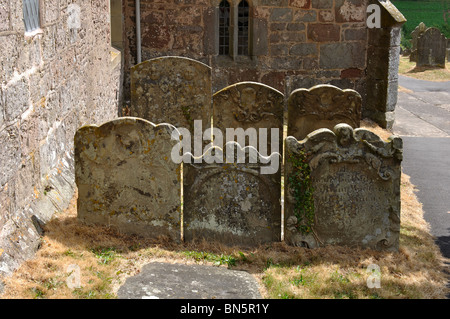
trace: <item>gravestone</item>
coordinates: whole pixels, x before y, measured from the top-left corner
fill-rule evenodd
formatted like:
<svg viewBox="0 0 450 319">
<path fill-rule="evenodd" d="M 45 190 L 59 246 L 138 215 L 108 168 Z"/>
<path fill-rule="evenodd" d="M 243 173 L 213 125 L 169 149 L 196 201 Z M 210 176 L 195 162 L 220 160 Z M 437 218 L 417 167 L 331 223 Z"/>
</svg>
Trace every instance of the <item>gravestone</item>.
<svg viewBox="0 0 450 319">
<path fill-rule="evenodd" d="M 248 272 L 207 265 L 179 264 L 153 262 L 143 266 L 139 274 L 135 276 L 127 278 L 125 282 L 119 289 L 117 293 L 118 299 L 262 299 L 258 283 L 254 277 Z M 175 308 L 174 314 L 180 313 L 183 310 Z"/>
<path fill-rule="evenodd" d="M 417 44 L 417 67 L 436 67 L 445 68 L 446 55 L 447 45 L 445 36 L 441 33 L 439 29 L 435 28 L 428 28 L 425 32 L 418 37 Z"/>
<path fill-rule="evenodd" d="M 241 148 L 236 142 L 231 141 L 226 144 L 224 150 L 218 147 L 211 148 L 200 158 L 191 158 L 191 164 L 184 162 L 183 171 L 183 187 L 184 201 L 183 208 L 184 240 L 188 241 L 205 239 L 231 245 L 241 245 L 250 246 L 278 241 L 281 237 L 281 207 L 280 203 L 281 193 L 281 180 L 280 153 L 274 153 L 268 158 L 264 158 L 252 147 Z M 271 164 L 273 169 L 266 170 Z M 213 157 L 218 161 L 212 162 Z"/>
<path fill-rule="evenodd" d="M 399 246 L 400 214 L 400 186 L 402 151 L 402 139 L 393 136 L 387 141 L 383 141 L 376 135 L 364 129 L 352 129 L 348 124 L 338 124 L 333 131 L 326 129 L 317 130 L 299 143 L 294 137 L 287 137 L 286 143 L 285 222 L 285 240 L 288 244 L 298 246 L 319 247 L 329 245 L 341 245 L 391 251 L 397 251 Z"/>
<path fill-rule="evenodd" d="M 282 153 L 284 95 L 275 89 L 263 84 L 254 82 L 242 82 L 226 87 L 213 95 L 213 127 L 221 130 L 225 134 L 227 128 L 248 130 L 246 129 L 255 129 L 260 139 L 267 147 L 267 152 L 260 147 L 259 150 L 263 155 L 269 155 L 273 152 L 278 152 Z M 267 129 L 267 141 L 261 140 L 260 129 Z M 279 148 L 272 148 L 272 141 L 277 141 Z M 229 138 L 225 141 L 235 140 L 241 144 L 244 142 Z M 278 135 L 271 134 L 273 129 L 277 131 Z M 257 148 L 259 145 L 250 145 Z M 245 142 L 247 146 L 250 143 Z"/>
<path fill-rule="evenodd" d="M 75 137 L 75 173 L 78 190 L 78 219 L 87 224 L 94 224 L 111 226 L 127 234 L 135 234 L 150 237 L 167 236 L 174 240 L 180 240 L 180 216 L 181 212 L 180 201 L 181 184 L 180 179 L 180 166 L 171 161 L 171 151 L 175 141 L 171 140 L 172 132 L 175 136 L 178 132 L 172 125 L 166 124 L 155 125 L 148 121 L 142 119 L 129 117 L 116 119 L 99 126 L 84 126 L 77 131 Z"/>
<path fill-rule="evenodd" d="M 293 136 L 299 140 L 303 139 L 310 133 L 317 129 L 324 128 L 333 129 L 335 125 L 342 123 L 346 123 L 354 128 L 360 127 L 361 109 L 361 97 L 359 93 L 351 89 L 343 90 L 331 85 L 319 85 L 309 89 L 298 89 L 292 92 L 288 100 L 288 136 Z"/>
<path fill-rule="evenodd" d="M 146 119 L 154 123 L 169 123 L 178 128 L 186 128 L 192 132 L 195 120 L 201 120 L 203 130 L 211 127 L 211 114 L 212 110 L 211 68 L 203 63 L 187 58 L 170 56 L 152 59 L 139 64 L 131 68 L 131 106 L 130 115 Z"/>
<path fill-rule="evenodd" d="M 417 62 L 417 51 L 418 37 L 422 34 L 424 33 L 427 28 L 425 24 L 422 21 L 415 29 L 411 34 L 412 40 L 411 38 L 411 42 L 412 48 L 411 46 L 410 62 Z"/>
</svg>

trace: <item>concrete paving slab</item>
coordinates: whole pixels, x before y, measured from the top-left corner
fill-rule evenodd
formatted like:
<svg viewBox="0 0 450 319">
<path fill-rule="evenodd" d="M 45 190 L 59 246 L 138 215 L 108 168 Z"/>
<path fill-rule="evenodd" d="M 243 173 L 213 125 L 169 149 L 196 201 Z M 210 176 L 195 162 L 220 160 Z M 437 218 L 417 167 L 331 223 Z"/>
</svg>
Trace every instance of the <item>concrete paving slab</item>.
<svg viewBox="0 0 450 319">
<path fill-rule="evenodd" d="M 154 262 L 144 266 L 138 275 L 127 279 L 123 286 L 118 290 L 118 299 L 261 299 L 257 281 L 252 275 L 244 271 L 231 270 L 223 267 L 200 265 L 172 264 L 168 263 Z"/>
<path fill-rule="evenodd" d="M 426 121 L 415 114 L 398 105 L 396 108 L 396 119 L 393 127 L 393 131 L 398 135 L 403 136 L 411 136 L 434 137 L 445 137 L 449 135 L 434 125 Z"/>
</svg>

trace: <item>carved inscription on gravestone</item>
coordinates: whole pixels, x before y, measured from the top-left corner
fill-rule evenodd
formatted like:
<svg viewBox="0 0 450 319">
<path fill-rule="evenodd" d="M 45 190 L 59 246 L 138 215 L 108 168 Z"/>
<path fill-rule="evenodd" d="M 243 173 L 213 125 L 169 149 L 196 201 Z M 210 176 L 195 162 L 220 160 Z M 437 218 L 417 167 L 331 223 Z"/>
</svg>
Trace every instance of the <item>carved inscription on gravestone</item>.
<svg viewBox="0 0 450 319">
<path fill-rule="evenodd" d="M 78 190 L 78 219 L 88 224 L 96 224 L 114 227 L 125 233 L 154 237 L 164 235 L 176 240 L 180 240 L 180 186 L 180 165 L 174 164 L 171 158 L 171 151 L 175 141 L 171 140 L 171 132 L 178 133 L 174 126 L 166 124 L 156 125 L 143 119 L 133 118 L 121 118 L 99 126 L 84 126 L 77 131 L 75 137 L 75 173 Z"/>
<path fill-rule="evenodd" d="M 190 164 L 185 163 L 183 167 L 183 177 L 184 207 L 183 211 L 184 235 L 186 241 L 206 239 L 232 245 L 254 245 L 278 241 L 281 237 L 281 207 L 280 203 L 281 191 L 281 168 L 272 174 L 261 174 L 261 168 L 265 165 L 255 148 L 249 147 L 242 149 L 236 142 L 230 142 L 225 145 L 225 151 L 233 150 L 233 160 L 214 163 L 207 158 L 213 152 L 217 158 L 227 158 L 220 147 L 215 147 L 208 150 L 201 159 L 201 163 L 195 163 L 193 156 Z M 280 163 L 280 153 L 271 154 L 271 160 Z M 238 151 L 243 151 L 243 157 L 239 155 Z M 243 160 L 237 160 L 238 156 Z"/>
<path fill-rule="evenodd" d="M 292 92 L 288 101 L 288 136 L 293 136 L 300 140 L 304 138 L 310 133 L 317 129 L 324 128 L 333 129 L 334 126 L 340 123 L 345 123 L 356 129 L 360 126 L 361 110 L 361 97 L 359 93 L 351 89 L 343 90 L 331 85 L 319 85 L 309 89 L 298 89 Z"/>
<path fill-rule="evenodd" d="M 212 94 L 211 87 L 211 68 L 203 63 L 183 57 L 173 57 L 169 56 L 152 59 L 138 64 L 131 69 L 131 111 L 130 115 L 146 119 L 154 123 L 169 123 L 178 128 L 182 127 L 192 130 L 195 120 L 202 120 L 203 130 L 211 127 L 211 98 Z"/>
<path fill-rule="evenodd" d="M 338 124 L 333 131 L 326 129 L 318 130 L 299 143 L 294 137 L 288 137 L 286 141 L 285 222 L 285 240 L 292 245 L 305 245 L 309 247 L 336 245 L 355 246 L 380 250 L 397 251 L 399 244 L 400 216 L 400 186 L 402 151 L 402 140 L 396 136 L 387 141 L 383 141 L 376 135 L 366 130 L 360 129 L 354 130 L 346 124 Z M 300 166 L 294 165 L 292 159 L 301 160 L 308 165 L 310 184 L 310 188 L 300 184 L 300 190 L 294 180 Z M 305 204 L 296 200 L 298 196 L 295 191 L 312 191 L 312 202 L 313 218 L 309 219 L 304 218 L 304 208 L 309 209 Z M 303 231 L 301 226 L 309 221 L 310 231 Z"/>
</svg>

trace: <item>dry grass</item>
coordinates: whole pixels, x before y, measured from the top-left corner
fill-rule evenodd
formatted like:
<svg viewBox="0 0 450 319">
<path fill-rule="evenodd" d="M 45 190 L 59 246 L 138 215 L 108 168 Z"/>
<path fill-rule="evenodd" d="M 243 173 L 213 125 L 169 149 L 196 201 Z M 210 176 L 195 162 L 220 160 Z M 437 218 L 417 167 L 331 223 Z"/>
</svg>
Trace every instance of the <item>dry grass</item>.
<svg viewBox="0 0 450 319">
<path fill-rule="evenodd" d="M 422 298 L 444 298 L 448 292 L 446 286 L 448 279 L 443 271 L 444 260 L 429 231 L 429 225 L 424 221 L 422 207 L 416 197 L 408 176 L 403 174 L 401 188 L 402 211 L 401 216 L 400 249 L 398 253 L 390 253 L 340 247 L 329 247 L 312 250 L 276 243 L 251 249 L 228 247 L 215 243 L 173 243 L 163 238 L 150 240 L 122 235 L 109 228 L 81 225 L 76 218 L 76 198 L 64 213 L 57 214 L 45 228 L 42 245 L 35 258 L 24 263 L 12 276 L 5 279 L 5 290 L 1 298 L 115 298 L 118 289 L 128 277 L 138 274 L 144 264 L 154 261 L 162 261 L 174 263 L 202 263 L 248 271 L 259 281 L 262 296 L 266 298 Z M 367 288 L 367 267 L 372 264 L 379 265 L 381 272 L 381 288 Z M 65 282 L 69 276 L 68 265 L 77 264 L 81 270 L 81 288 L 70 290 Z M 386 138 L 391 135 L 371 122 L 365 121 L 362 126 Z"/>
<path fill-rule="evenodd" d="M 416 67 L 416 62 L 409 62 L 409 57 L 400 57 L 399 74 L 410 77 L 423 80 L 432 81 L 450 81 L 450 63 L 446 63 L 446 69 L 440 68 L 434 68 Z"/>
</svg>

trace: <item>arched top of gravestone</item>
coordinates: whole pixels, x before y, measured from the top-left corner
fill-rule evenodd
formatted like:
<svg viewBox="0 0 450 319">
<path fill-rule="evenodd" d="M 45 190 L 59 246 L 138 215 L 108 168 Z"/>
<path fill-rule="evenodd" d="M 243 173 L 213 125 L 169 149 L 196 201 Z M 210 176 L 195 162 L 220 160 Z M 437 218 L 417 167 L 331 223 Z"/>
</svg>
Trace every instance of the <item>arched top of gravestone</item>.
<svg viewBox="0 0 450 319">
<path fill-rule="evenodd" d="M 288 135 L 294 136 L 298 139 L 303 139 L 310 133 L 315 130 L 321 128 L 333 129 L 336 124 L 342 123 L 346 123 L 354 128 L 356 128 L 360 126 L 362 100 L 360 95 L 357 91 L 349 89 L 344 90 L 332 85 L 318 85 L 308 89 L 301 88 L 293 91 L 289 97 L 288 102 Z"/>
<path fill-rule="evenodd" d="M 391 158 L 400 162 L 403 157 L 403 146 L 402 139 L 394 135 L 390 137 L 387 141 L 383 141 L 379 136 L 365 129 L 355 129 L 344 123 L 335 126 L 332 130 L 323 128 L 310 133 L 305 139 L 298 141 L 294 136 L 288 136 L 286 140 L 286 147 L 289 152 L 297 153 L 301 150 L 308 154 L 308 159 L 312 168 L 316 167 L 326 160 L 335 163 L 341 163 L 345 162 L 352 163 L 357 163 L 364 159 L 367 165 L 377 169 L 380 177 L 384 179 L 390 179 L 389 174 L 382 170 L 381 164 L 382 160 Z M 321 145 L 320 149 L 316 145 Z"/>
<path fill-rule="evenodd" d="M 211 80 L 211 67 L 201 62 L 186 57 L 166 56 L 145 61 L 131 68 L 131 115 L 149 120 L 155 123 L 169 123 L 177 127 L 193 129 L 194 120 L 202 120 L 205 127 L 210 127 L 212 89 Z"/>
<path fill-rule="evenodd" d="M 99 126 L 95 125 L 90 125 L 84 126 L 78 129 L 75 135 L 75 149 L 80 153 L 90 154 L 86 147 L 94 146 L 100 148 L 99 142 L 103 139 L 111 137 L 113 131 L 117 133 L 114 137 L 118 144 L 118 148 L 112 154 L 119 157 L 122 152 L 127 155 L 133 154 L 138 155 L 146 154 L 153 144 L 160 141 L 174 145 L 179 141 L 181 135 L 175 126 L 167 123 L 155 124 L 145 119 L 133 117 L 122 117 L 106 122 Z M 126 134 L 126 138 L 120 135 L 121 130 Z M 159 141 L 155 140 L 148 140 L 151 137 L 157 137 Z M 97 153 L 94 160 L 99 161 L 98 155 Z M 90 138 L 95 138 L 95 141 Z"/>
<path fill-rule="evenodd" d="M 211 69 L 211 67 L 199 61 L 190 58 L 178 56 L 162 56 L 164 57 L 159 57 L 147 60 L 135 65 L 131 67 L 131 71 L 133 72 L 133 71 L 141 68 L 145 68 L 155 63 L 165 63 L 169 62 L 173 64 L 191 64 L 201 66 L 206 69 L 212 70 Z"/>
<path fill-rule="evenodd" d="M 229 86 L 217 92 L 213 96 L 213 104 L 214 126 L 225 127 L 236 127 L 251 126 L 261 123 L 267 127 L 282 127 L 284 103 L 284 94 L 274 88 L 264 84 L 256 82 L 240 82 Z M 258 127 L 264 127 L 259 124 Z"/>
<path fill-rule="evenodd" d="M 442 40 L 445 41 L 445 44 L 447 39 L 446 39 L 444 34 L 441 32 L 439 28 L 433 27 L 428 27 L 430 28 L 426 28 L 426 29 L 423 33 L 419 35 L 419 38 L 427 34 L 430 34 L 436 37 L 440 37 L 444 39 Z"/>
</svg>

